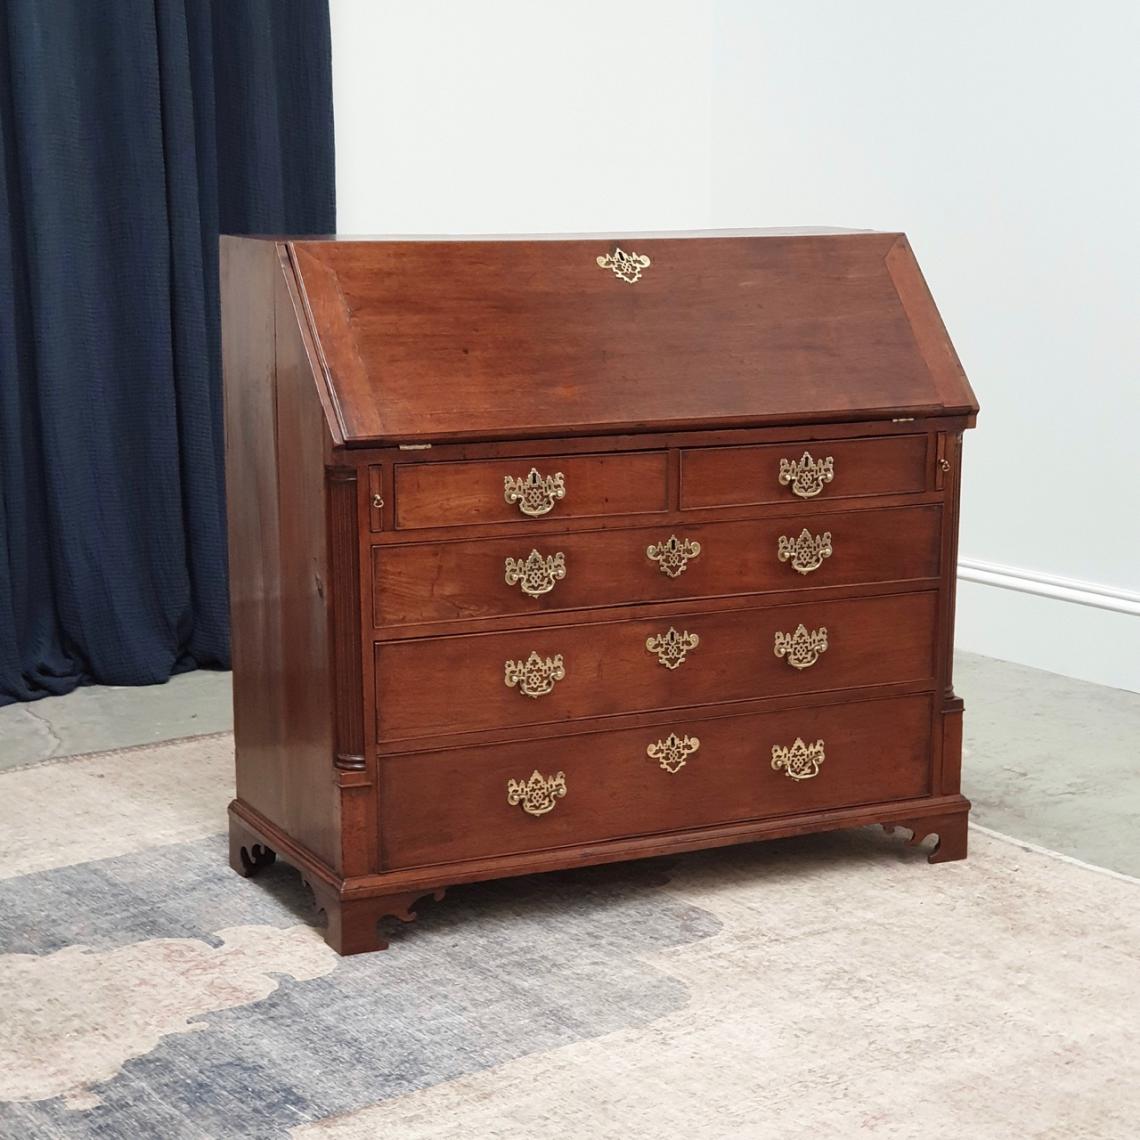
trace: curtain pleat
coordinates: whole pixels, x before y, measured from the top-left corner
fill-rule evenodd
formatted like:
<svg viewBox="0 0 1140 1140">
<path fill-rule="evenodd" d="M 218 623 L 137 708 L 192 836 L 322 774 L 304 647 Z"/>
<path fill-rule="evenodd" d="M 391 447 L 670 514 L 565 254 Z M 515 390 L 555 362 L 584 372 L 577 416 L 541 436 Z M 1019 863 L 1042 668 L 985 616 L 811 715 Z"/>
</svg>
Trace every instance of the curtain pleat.
<svg viewBox="0 0 1140 1140">
<path fill-rule="evenodd" d="M 5 0 L 0 13 L 0 704 L 65 692 L 82 683 L 147 684 L 196 666 L 229 665 L 217 248 L 218 232 L 332 232 L 336 222 L 328 3 L 302 0 Z"/>
</svg>

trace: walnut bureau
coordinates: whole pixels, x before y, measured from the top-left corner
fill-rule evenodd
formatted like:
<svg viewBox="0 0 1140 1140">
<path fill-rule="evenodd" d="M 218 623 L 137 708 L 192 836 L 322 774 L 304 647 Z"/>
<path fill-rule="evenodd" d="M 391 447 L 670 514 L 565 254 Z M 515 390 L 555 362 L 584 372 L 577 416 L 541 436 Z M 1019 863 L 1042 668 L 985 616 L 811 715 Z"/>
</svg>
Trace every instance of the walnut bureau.
<svg viewBox="0 0 1140 1140">
<path fill-rule="evenodd" d="M 247 876 L 279 856 L 299 869 L 328 918 L 328 942 L 342 954 L 382 948 L 381 917 L 411 918 L 416 902 L 453 884 L 873 823 L 907 827 L 913 842 L 937 835 L 932 862 L 965 857 L 969 802 L 960 794 L 961 712 L 951 677 L 961 435 L 976 420 L 976 402 L 904 235 L 860 231 L 743 231 L 739 232 L 484 240 L 221 239 L 237 797 L 230 808 L 232 866 Z"/>
</svg>

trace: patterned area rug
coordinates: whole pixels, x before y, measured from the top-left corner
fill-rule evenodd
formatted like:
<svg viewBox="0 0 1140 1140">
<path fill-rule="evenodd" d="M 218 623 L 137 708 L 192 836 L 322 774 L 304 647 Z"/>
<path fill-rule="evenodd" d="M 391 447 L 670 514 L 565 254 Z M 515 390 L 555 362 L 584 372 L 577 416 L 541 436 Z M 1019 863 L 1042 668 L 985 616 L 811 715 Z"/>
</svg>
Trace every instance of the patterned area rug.
<svg viewBox="0 0 1140 1140">
<path fill-rule="evenodd" d="M 323 944 L 296 874 L 279 864 L 250 882 L 229 871 L 222 832 L 231 785 L 232 741 L 222 735 L 53 762 L 0 775 L 0 1128 L 3 1138 L 407 1138 L 695 1138 L 966 1137 L 970 1140 L 1133 1140 L 1140 1120 L 1140 919 L 1135 882 L 974 830 L 969 862 L 930 867 L 916 851 L 875 829 L 458 888 L 444 902 L 423 904 L 419 923 L 394 929 L 390 951 L 340 960 Z"/>
</svg>

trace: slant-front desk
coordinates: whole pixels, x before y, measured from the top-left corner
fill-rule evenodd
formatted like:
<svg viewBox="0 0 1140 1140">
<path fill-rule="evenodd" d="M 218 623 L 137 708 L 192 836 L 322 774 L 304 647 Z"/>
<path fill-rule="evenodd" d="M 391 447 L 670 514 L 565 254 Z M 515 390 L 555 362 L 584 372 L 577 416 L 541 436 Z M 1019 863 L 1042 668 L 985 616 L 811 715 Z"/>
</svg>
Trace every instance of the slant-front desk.
<svg viewBox="0 0 1140 1140">
<path fill-rule="evenodd" d="M 222 239 L 222 270 L 237 791 L 231 810 L 231 863 L 247 876 L 278 856 L 299 868 L 328 918 L 328 941 L 343 954 L 383 947 L 378 919 L 411 916 L 416 901 L 458 883 L 873 823 L 905 826 L 916 841 L 936 834 L 933 862 L 965 856 L 969 804 L 960 793 L 961 713 L 951 674 L 961 435 L 978 408 L 905 237 L 885 232 L 755 232 L 495 240 Z"/>
</svg>

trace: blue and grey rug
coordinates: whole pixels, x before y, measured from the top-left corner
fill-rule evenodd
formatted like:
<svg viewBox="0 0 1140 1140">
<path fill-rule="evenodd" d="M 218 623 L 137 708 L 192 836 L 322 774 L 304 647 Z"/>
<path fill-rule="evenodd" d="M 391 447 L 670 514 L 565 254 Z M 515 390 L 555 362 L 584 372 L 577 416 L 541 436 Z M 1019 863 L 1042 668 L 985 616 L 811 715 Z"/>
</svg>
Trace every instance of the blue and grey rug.
<svg viewBox="0 0 1140 1140">
<path fill-rule="evenodd" d="M 200 1138 L 642 1137 L 769 1138 L 938 1135 L 1133 1138 L 1140 1109 L 1136 884 L 974 831 L 971 861 L 929 868 L 920 854 L 873 830 L 454 888 L 443 902 L 421 904 L 418 923 L 394 927 L 388 952 L 340 959 L 324 946 L 296 872 L 278 864 L 250 882 L 228 870 L 223 833 L 232 748 L 225 735 L 71 759 L 0 775 L 0 1135 L 5 1137 Z"/>
</svg>

